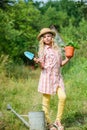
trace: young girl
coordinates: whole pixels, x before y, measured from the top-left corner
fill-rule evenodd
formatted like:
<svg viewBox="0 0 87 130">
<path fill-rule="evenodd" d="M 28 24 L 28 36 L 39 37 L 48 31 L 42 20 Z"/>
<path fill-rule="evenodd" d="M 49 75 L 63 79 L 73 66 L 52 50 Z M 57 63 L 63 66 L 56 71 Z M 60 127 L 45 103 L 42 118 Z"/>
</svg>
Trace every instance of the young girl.
<svg viewBox="0 0 87 130">
<path fill-rule="evenodd" d="M 57 94 L 59 100 L 58 103 L 58 110 L 57 114 L 56 119 L 53 125 L 51 125 L 49 129 L 52 130 L 64 130 L 64 128 L 61 123 L 61 120 L 65 104 L 66 96 L 66 94 L 64 88 L 64 84 L 60 70 L 60 67 L 66 64 L 69 60 L 70 59 L 66 57 L 65 60 L 62 60 L 61 50 L 60 49 L 56 43 L 54 42 L 55 32 L 53 31 L 49 28 L 43 28 L 40 32 L 38 36 L 39 44 L 39 50 L 38 54 L 39 58 L 38 59 L 34 58 L 34 60 L 37 64 L 39 61 L 41 68 L 41 73 L 39 82 L 38 91 L 43 94 L 42 105 L 43 110 L 45 113 L 46 120 L 49 125 L 51 122 L 49 115 L 50 99 L 52 94 Z"/>
</svg>

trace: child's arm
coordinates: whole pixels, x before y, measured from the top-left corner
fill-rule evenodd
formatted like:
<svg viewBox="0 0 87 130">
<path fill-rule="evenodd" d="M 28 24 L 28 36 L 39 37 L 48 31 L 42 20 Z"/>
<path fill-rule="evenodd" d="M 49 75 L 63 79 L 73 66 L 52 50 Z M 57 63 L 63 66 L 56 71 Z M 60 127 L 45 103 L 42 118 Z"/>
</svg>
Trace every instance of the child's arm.
<svg viewBox="0 0 87 130">
<path fill-rule="evenodd" d="M 67 57 L 62 61 L 61 66 L 63 66 L 71 59 Z"/>
</svg>

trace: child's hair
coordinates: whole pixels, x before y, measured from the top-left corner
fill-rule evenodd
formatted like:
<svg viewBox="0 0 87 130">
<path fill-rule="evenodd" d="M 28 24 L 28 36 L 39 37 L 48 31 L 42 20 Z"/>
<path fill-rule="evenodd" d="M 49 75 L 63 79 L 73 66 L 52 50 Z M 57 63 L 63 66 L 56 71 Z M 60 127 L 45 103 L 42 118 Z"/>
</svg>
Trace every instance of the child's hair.
<svg viewBox="0 0 87 130">
<path fill-rule="evenodd" d="M 39 57 L 43 57 L 44 53 L 44 45 L 45 45 L 43 41 L 43 37 L 42 37 L 39 42 L 39 48 L 38 55 Z M 58 47 L 57 42 L 56 44 L 54 38 L 52 38 L 52 48 L 58 52 L 60 54 L 61 54 L 61 50 L 59 46 Z"/>
</svg>

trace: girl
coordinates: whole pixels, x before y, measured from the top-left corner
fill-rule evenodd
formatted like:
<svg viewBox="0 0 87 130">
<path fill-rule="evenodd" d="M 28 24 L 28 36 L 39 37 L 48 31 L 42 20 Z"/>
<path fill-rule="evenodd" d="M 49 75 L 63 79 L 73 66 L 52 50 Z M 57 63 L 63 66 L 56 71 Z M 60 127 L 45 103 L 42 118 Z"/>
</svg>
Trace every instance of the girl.
<svg viewBox="0 0 87 130">
<path fill-rule="evenodd" d="M 48 124 L 52 123 L 51 122 L 49 115 L 50 99 L 52 94 L 57 94 L 57 95 L 59 99 L 58 106 L 58 110 L 57 114 L 56 119 L 53 125 L 49 125 L 51 127 L 48 129 L 53 130 L 64 130 L 64 128 L 61 123 L 61 120 L 65 104 L 66 96 L 66 94 L 64 88 L 64 84 L 60 70 L 60 67 L 66 64 L 69 60 L 70 59 L 66 57 L 65 60 L 62 60 L 62 57 L 60 49 L 56 43 L 54 42 L 55 32 L 53 31 L 49 28 L 43 28 L 40 32 L 38 36 L 39 44 L 39 50 L 38 54 L 39 58 L 38 59 L 34 58 L 34 60 L 37 64 L 39 61 L 41 68 L 41 73 L 38 87 L 38 91 L 43 94 L 42 105 L 43 110 L 45 113 L 46 120 Z"/>
</svg>

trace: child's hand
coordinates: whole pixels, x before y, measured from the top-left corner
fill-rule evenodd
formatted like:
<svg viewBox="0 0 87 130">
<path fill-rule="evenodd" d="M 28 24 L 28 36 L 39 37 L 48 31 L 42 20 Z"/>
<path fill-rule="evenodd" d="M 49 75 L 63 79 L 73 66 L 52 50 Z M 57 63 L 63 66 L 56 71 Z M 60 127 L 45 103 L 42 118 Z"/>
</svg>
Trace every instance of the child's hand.
<svg viewBox="0 0 87 130">
<path fill-rule="evenodd" d="M 39 58 L 35 58 L 33 59 L 37 64 L 39 62 Z"/>
<path fill-rule="evenodd" d="M 38 62 L 40 66 L 43 70 L 44 66 L 44 63 L 42 62 L 41 61 L 39 58 L 34 58 L 34 60 L 37 64 Z"/>
<path fill-rule="evenodd" d="M 66 58 L 62 61 L 61 66 L 63 66 L 72 58 L 70 57 L 64 57 Z"/>
<path fill-rule="evenodd" d="M 66 60 L 68 61 L 73 57 L 66 57 Z"/>
</svg>

